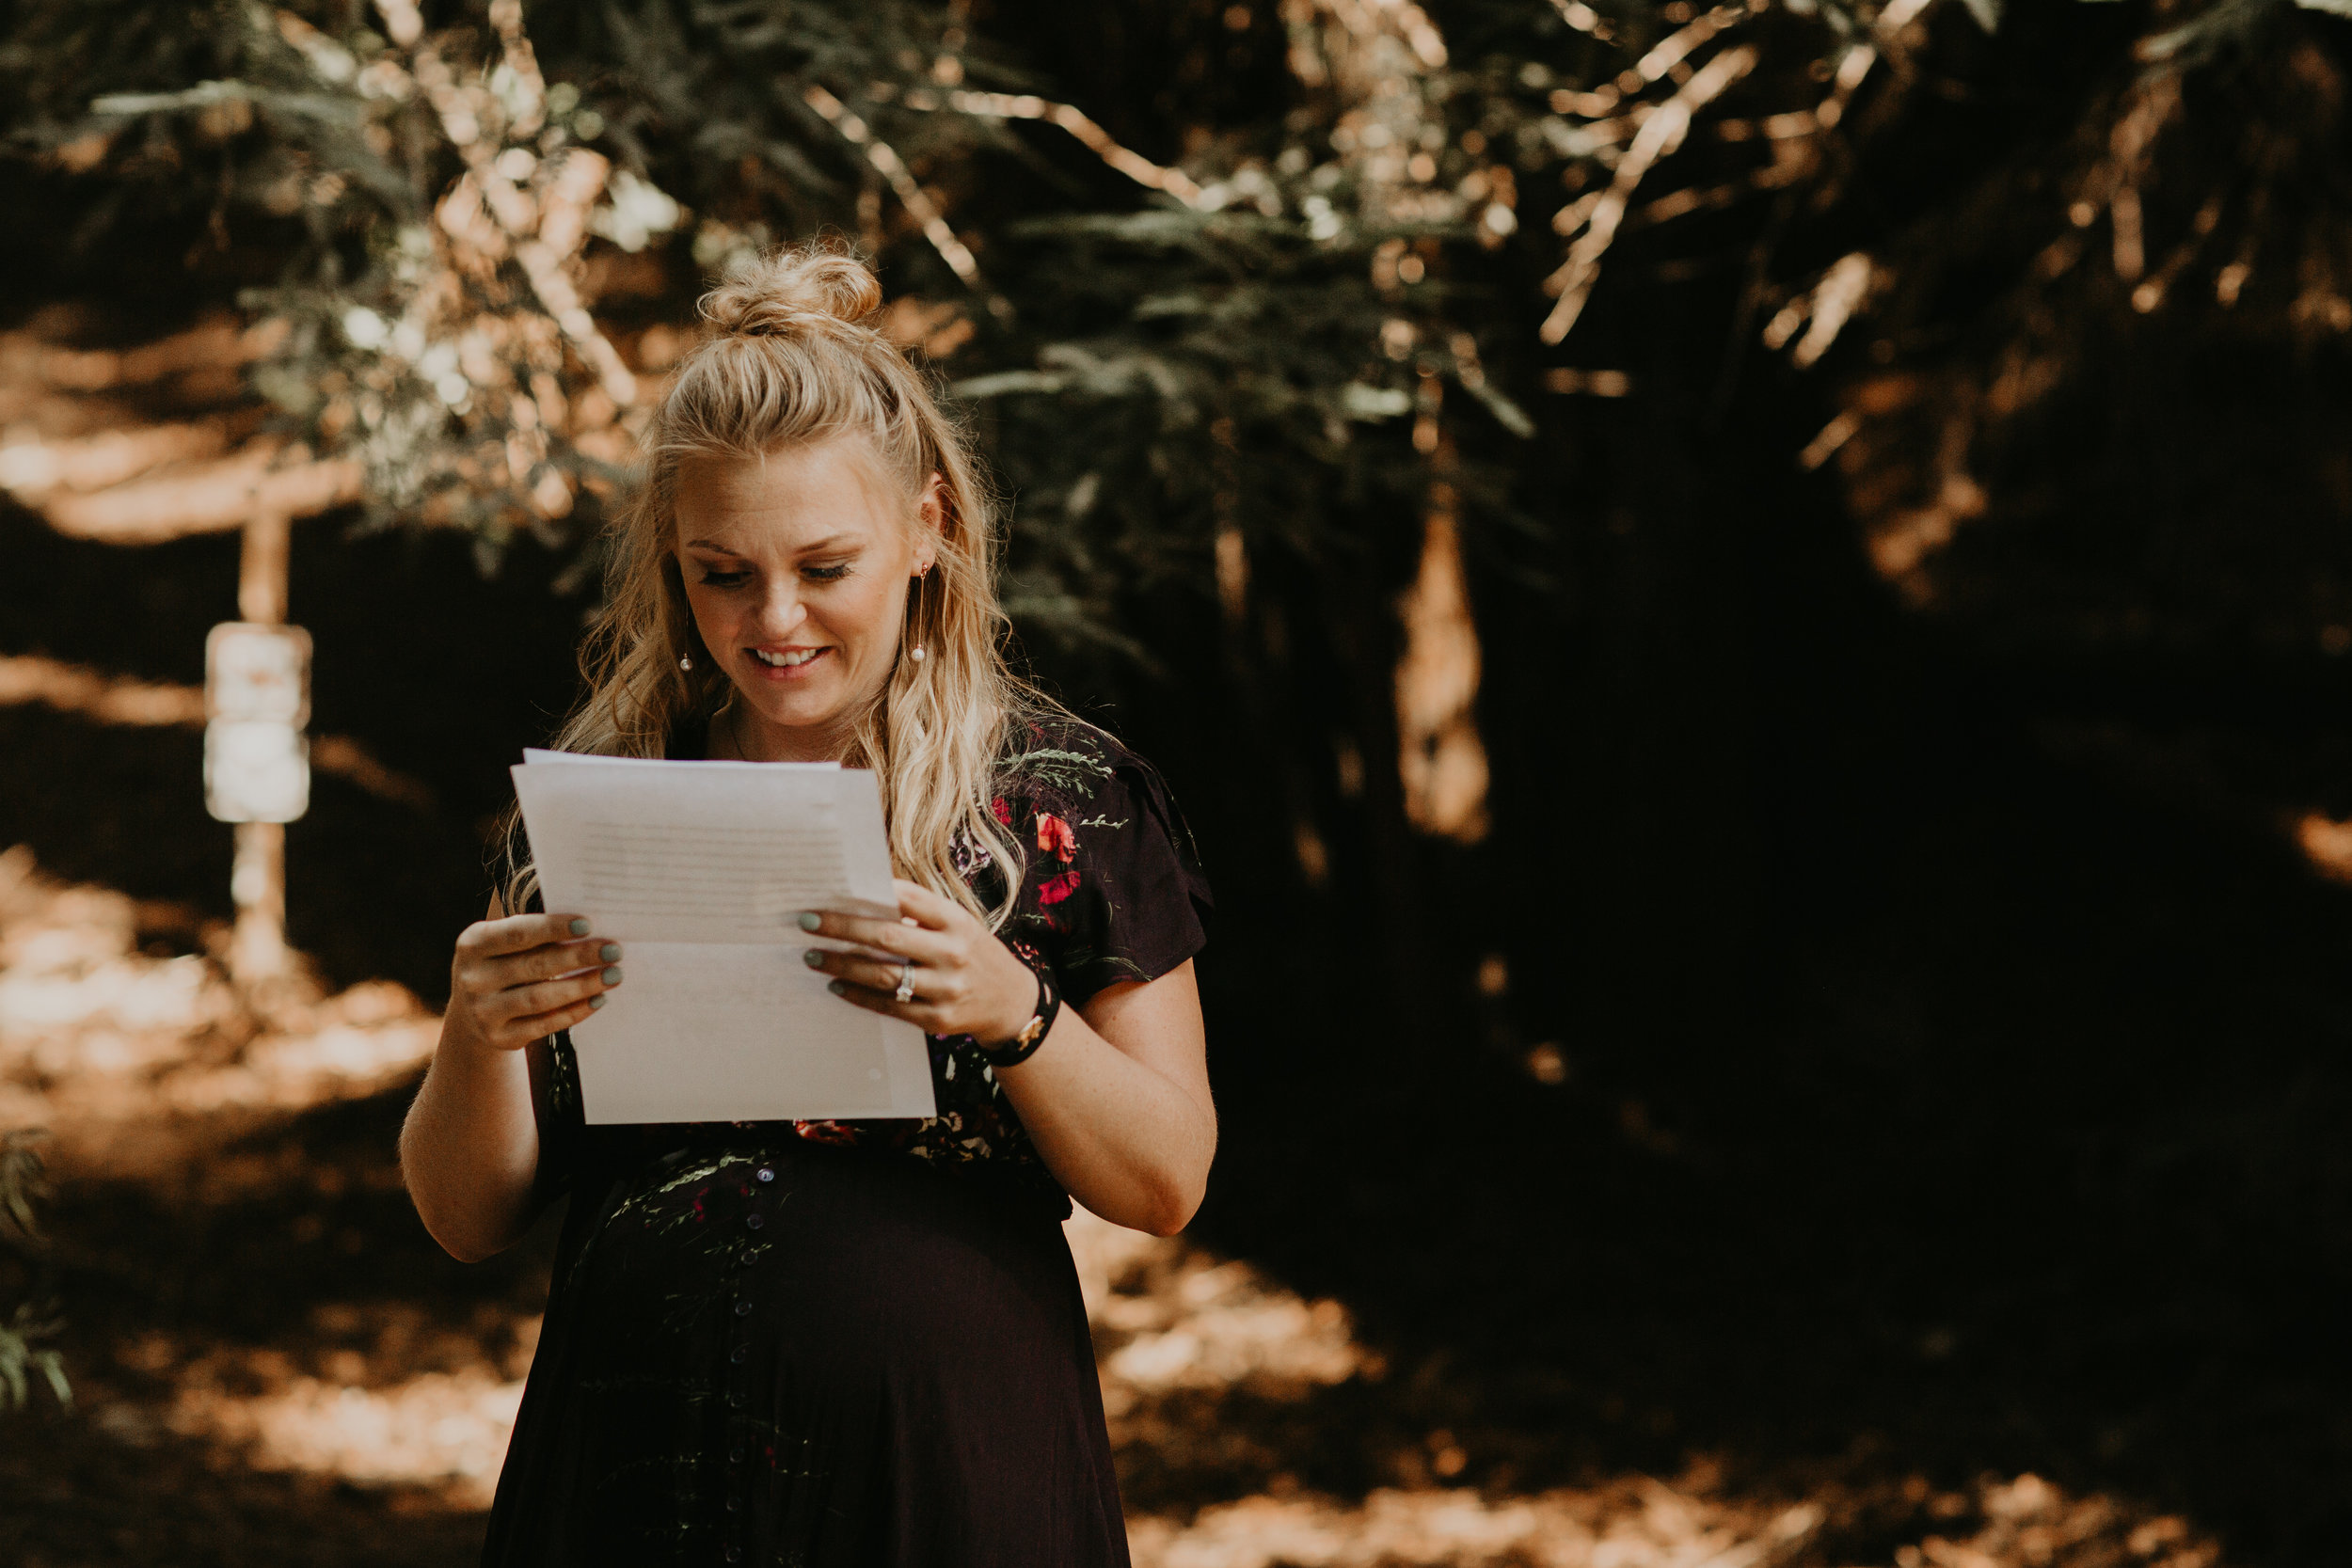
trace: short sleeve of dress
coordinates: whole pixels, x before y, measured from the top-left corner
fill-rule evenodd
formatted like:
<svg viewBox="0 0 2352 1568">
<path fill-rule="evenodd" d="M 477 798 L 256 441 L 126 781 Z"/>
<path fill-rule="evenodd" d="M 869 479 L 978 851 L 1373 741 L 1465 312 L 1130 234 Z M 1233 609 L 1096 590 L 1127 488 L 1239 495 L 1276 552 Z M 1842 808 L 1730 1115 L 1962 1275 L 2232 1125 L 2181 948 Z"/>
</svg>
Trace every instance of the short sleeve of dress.
<svg viewBox="0 0 2352 1568">
<path fill-rule="evenodd" d="M 1115 982 L 1156 980 L 1205 947 L 1211 894 L 1190 831 L 1166 784 L 1152 766 L 1098 731 L 1073 725 L 1071 734 L 1040 737 L 1057 742 L 1015 762 L 1029 765 L 1010 776 L 997 816 L 1019 838 L 1025 860 L 1023 893 L 1006 935 L 1051 963 L 1065 999 L 1080 1004 Z"/>
</svg>

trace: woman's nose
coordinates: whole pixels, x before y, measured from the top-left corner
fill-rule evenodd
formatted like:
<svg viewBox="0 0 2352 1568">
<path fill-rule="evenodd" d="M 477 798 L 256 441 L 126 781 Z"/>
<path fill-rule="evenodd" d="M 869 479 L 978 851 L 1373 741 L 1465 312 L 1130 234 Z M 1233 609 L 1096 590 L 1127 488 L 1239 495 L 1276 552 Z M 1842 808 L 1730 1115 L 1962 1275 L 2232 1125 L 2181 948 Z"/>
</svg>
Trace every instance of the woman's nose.
<svg viewBox="0 0 2352 1568">
<path fill-rule="evenodd" d="M 761 640 L 771 641 L 788 636 L 805 621 L 806 612 L 798 594 L 796 585 L 783 585 L 763 598 L 756 616 L 756 629 Z"/>
</svg>

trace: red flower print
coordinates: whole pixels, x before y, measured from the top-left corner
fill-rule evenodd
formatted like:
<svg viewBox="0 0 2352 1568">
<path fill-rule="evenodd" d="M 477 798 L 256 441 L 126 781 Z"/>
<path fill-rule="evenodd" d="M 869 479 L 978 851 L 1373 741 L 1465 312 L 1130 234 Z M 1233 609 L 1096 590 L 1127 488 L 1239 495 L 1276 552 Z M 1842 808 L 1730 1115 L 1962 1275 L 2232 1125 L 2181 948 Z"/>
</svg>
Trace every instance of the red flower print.
<svg viewBox="0 0 2352 1568">
<path fill-rule="evenodd" d="M 991 812 L 1001 824 L 1009 826 L 1012 820 L 1012 814 L 1009 803 L 1002 798 L 994 798 L 991 803 Z"/>
<path fill-rule="evenodd" d="M 1080 874 L 1071 869 L 1041 884 L 1039 898 L 1041 905 L 1052 905 L 1065 900 L 1074 893 L 1080 883 Z"/>
<path fill-rule="evenodd" d="M 1037 846 L 1040 851 L 1054 851 L 1065 864 L 1072 860 L 1076 843 L 1074 834 L 1069 825 L 1057 816 L 1048 814 L 1039 814 Z"/>
</svg>

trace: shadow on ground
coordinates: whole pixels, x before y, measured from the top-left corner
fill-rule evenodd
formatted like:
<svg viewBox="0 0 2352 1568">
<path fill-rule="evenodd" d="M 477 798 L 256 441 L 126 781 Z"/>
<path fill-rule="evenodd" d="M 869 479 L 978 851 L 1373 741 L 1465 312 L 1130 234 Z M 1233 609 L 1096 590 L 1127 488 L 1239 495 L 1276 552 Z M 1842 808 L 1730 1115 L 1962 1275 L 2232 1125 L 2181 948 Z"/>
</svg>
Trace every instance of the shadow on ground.
<svg viewBox="0 0 2352 1568">
<path fill-rule="evenodd" d="M 1677 990 L 1639 989 L 1532 933 L 1509 966 L 1562 1045 L 1567 1082 L 1548 1087 L 1493 1051 L 1327 1026 L 1350 1006 L 1343 980 L 1220 1038 L 1229 1134 L 1204 1233 L 1299 1287 L 1348 1300 L 1415 1394 L 1405 1409 L 1468 1449 L 1464 1478 L 1518 1489 L 1714 1456 L 1734 1482 L 1797 1497 L 1853 1485 L 1944 1491 L 1988 1473 L 2037 1472 L 2070 1488 L 2185 1513 L 2221 1536 L 2231 1561 L 2316 1564 L 2332 1559 L 2352 1522 L 2341 1480 L 2352 1456 L 2352 1363 L 2339 1326 L 2352 1277 L 2352 1069 L 2342 1046 L 2352 1022 L 2352 894 L 2317 879 L 2273 819 L 2298 797 L 2270 777 L 2216 782 L 2200 758 L 2294 751 L 2293 738 L 2183 722 L 2131 749 L 2082 744 L 2079 717 L 1931 694 L 1858 747 L 1795 736 L 1759 834 L 1770 869 L 1746 951 L 1689 950 Z M 1364 1423 L 1343 1406 L 1295 1430 L 1317 1485 L 1359 1486 L 1377 1478 Z M 1887 1561 L 1898 1519 L 1822 1537 L 1820 1561 Z M 2341 740 L 2324 715 L 2304 751 Z M 1817 758 L 1868 752 L 1830 771 Z"/>
</svg>

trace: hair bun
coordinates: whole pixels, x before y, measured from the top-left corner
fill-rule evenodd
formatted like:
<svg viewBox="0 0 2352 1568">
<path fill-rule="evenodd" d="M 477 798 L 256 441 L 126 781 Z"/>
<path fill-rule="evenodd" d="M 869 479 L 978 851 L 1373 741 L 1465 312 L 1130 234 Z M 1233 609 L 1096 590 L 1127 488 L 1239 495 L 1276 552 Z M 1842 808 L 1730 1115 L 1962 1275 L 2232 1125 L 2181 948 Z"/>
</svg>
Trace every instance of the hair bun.
<svg viewBox="0 0 2352 1568">
<path fill-rule="evenodd" d="M 876 312 L 883 302 L 881 283 L 869 266 L 853 255 L 812 243 L 737 263 L 722 285 L 702 296 L 699 312 L 722 334 L 751 336 L 786 334 L 814 326 L 825 319 L 856 325 Z"/>
</svg>

